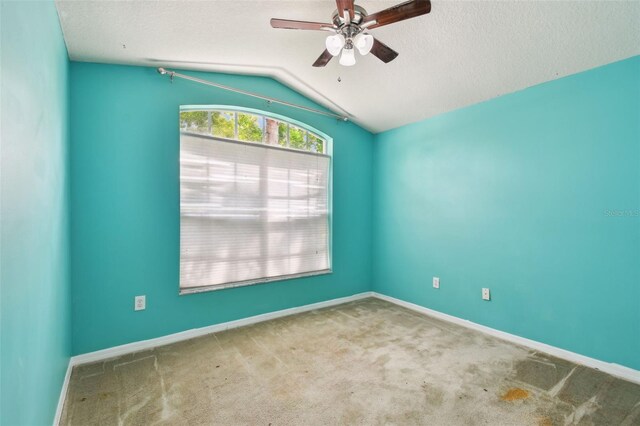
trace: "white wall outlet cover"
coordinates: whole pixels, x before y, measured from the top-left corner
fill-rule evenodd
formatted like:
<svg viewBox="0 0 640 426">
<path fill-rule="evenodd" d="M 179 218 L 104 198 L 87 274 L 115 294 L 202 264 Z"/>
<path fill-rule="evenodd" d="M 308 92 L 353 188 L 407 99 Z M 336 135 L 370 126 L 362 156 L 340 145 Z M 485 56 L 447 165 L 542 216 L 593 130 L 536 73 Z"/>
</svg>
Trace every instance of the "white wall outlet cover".
<svg viewBox="0 0 640 426">
<path fill-rule="evenodd" d="M 483 288 L 482 291 L 482 299 L 487 301 L 490 300 L 490 292 L 489 288 Z"/>
<path fill-rule="evenodd" d="M 137 311 L 146 309 L 146 296 L 142 295 L 140 296 L 135 296 L 134 306 L 134 310 Z"/>
<path fill-rule="evenodd" d="M 433 277 L 433 287 L 437 289 L 440 288 L 440 281 L 439 277 Z"/>
</svg>

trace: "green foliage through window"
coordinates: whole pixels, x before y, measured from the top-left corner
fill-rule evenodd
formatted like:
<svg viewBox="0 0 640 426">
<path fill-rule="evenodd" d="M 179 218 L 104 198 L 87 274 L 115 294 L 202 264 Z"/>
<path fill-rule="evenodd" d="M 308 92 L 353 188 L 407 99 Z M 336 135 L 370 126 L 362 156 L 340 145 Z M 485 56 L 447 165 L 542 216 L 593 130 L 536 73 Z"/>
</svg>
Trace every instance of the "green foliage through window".
<svg viewBox="0 0 640 426">
<path fill-rule="evenodd" d="M 286 147 L 288 143 L 288 137 L 287 135 L 288 131 L 288 127 L 287 123 L 282 122 L 278 122 L 278 141 L 279 145 Z"/>
<path fill-rule="evenodd" d="M 289 125 L 289 147 L 302 150 L 308 150 L 307 146 L 306 135 L 307 132 L 305 130 Z"/>
<path fill-rule="evenodd" d="M 208 129 L 207 122 L 208 111 L 183 111 L 180 115 L 180 125 L 181 129 L 191 131 L 195 131 L 199 133 Z"/>
<path fill-rule="evenodd" d="M 264 116 L 240 112 L 212 110 L 187 110 L 180 112 L 180 129 L 183 131 L 248 142 L 269 144 L 309 152 L 324 153 L 326 148 L 325 140 L 318 136 L 304 129 L 282 121 Z"/>
<path fill-rule="evenodd" d="M 311 133 L 308 133 L 308 142 L 309 150 L 313 152 L 323 153 L 324 151 L 324 140 L 317 136 Z"/>
<path fill-rule="evenodd" d="M 232 112 L 212 111 L 212 135 L 219 137 L 233 139 L 235 136 L 235 114 Z"/>
<path fill-rule="evenodd" d="M 259 117 L 252 115 L 248 114 L 238 113 L 238 135 L 237 139 L 244 141 L 255 142 L 261 142 L 263 138 L 263 132 L 262 128 L 259 123 Z"/>
</svg>

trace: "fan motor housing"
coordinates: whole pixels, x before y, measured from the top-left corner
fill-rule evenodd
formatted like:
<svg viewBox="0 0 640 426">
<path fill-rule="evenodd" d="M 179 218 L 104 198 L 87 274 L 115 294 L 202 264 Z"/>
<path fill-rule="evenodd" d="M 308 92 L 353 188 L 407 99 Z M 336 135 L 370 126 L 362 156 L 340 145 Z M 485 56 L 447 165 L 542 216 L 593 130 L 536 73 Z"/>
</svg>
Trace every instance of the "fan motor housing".
<svg viewBox="0 0 640 426">
<path fill-rule="evenodd" d="M 362 7 L 354 4 L 354 16 L 352 20 L 350 25 L 358 25 L 362 23 L 363 19 L 367 14 L 366 10 Z M 336 27 L 340 28 L 344 26 L 345 22 L 344 18 L 341 13 L 336 9 L 332 16 L 332 21 Z"/>
</svg>

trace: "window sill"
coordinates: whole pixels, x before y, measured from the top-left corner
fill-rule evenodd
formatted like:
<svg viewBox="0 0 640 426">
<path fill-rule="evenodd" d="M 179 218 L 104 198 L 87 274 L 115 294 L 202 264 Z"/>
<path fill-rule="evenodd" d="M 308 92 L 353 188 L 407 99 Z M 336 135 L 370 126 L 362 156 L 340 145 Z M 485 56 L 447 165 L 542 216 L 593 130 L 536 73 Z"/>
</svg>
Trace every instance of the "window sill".
<svg viewBox="0 0 640 426">
<path fill-rule="evenodd" d="M 207 292 L 254 285 L 263 284 L 282 281 L 300 278 L 332 274 L 332 269 L 327 269 L 325 270 L 313 271 L 304 273 L 287 275 L 250 280 L 207 286 L 194 287 L 180 288 L 179 295 L 184 295 Z"/>
</svg>

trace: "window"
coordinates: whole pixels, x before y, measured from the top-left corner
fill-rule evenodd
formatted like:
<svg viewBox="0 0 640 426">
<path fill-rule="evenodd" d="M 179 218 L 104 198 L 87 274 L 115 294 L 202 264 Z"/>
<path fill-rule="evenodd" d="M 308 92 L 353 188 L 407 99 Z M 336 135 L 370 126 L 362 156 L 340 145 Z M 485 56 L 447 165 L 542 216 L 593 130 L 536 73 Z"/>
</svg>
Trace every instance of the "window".
<svg viewBox="0 0 640 426">
<path fill-rule="evenodd" d="M 180 111 L 180 293 L 197 292 L 330 272 L 330 156 L 326 155 L 327 141 L 318 134 L 283 120 L 247 112 L 215 110 L 185 110 Z"/>
<path fill-rule="evenodd" d="M 192 133 L 239 141 L 263 143 L 316 153 L 325 153 L 325 147 L 326 141 L 321 137 L 307 130 L 293 124 L 273 118 L 249 113 L 219 110 L 181 110 L 180 117 L 180 128 L 182 132 Z"/>
</svg>

